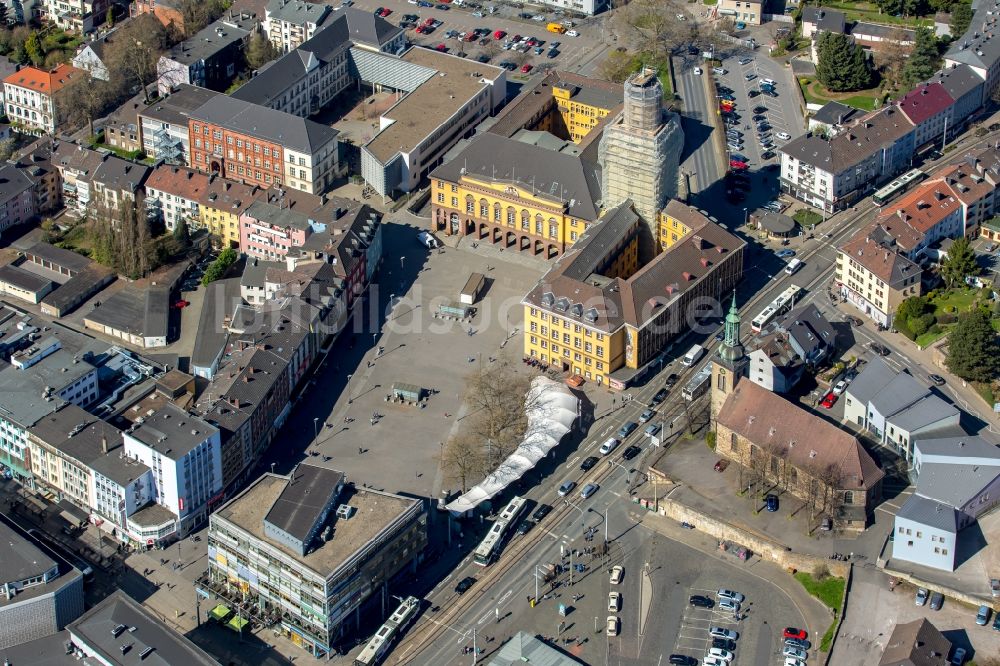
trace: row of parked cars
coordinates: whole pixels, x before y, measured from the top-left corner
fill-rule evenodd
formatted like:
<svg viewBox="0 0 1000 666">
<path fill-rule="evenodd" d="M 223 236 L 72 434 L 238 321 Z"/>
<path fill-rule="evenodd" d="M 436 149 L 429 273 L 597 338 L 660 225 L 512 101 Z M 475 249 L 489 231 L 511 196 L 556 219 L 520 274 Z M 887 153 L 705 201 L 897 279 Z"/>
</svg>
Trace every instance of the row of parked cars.
<svg viewBox="0 0 1000 666">
<path fill-rule="evenodd" d="M 945 596 L 939 592 L 931 592 L 927 589 L 919 587 L 915 595 L 915 602 L 917 606 L 923 606 L 929 603 L 930 609 L 936 611 L 942 608 Z M 992 630 L 1000 631 L 1000 613 L 994 614 L 991 607 L 985 604 L 978 607 L 975 620 L 977 625 L 984 626 L 989 624 L 992 616 Z M 955 666 L 960 666 L 964 663 L 967 656 L 967 650 L 963 647 L 957 645 L 948 662 Z M 995 588 L 1000 594 L 1000 581 Z"/>
</svg>

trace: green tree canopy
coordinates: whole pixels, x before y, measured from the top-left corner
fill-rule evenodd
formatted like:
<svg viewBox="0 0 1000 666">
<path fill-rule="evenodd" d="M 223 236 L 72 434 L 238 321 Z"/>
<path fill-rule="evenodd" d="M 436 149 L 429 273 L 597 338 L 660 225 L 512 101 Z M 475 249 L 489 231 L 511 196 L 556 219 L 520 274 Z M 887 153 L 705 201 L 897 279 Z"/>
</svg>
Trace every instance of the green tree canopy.
<svg viewBox="0 0 1000 666">
<path fill-rule="evenodd" d="M 816 70 L 818 79 L 829 91 L 838 92 L 860 90 L 868 87 L 872 79 L 872 71 L 863 50 L 848 35 L 824 32 L 819 39 L 818 48 L 818 62 Z"/>
<path fill-rule="evenodd" d="M 903 76 L 905 84 L 911 87 L 922 81 L 929 79 L 936 71 L 940 62 L 940 57 L 937 38 L 930 28 L 922 27 L 916 29 L 915 43 L 909 59 L 904 67 Z"/>
<path fill-rule="evenodd" d="M 189 230 L 186 218 L 181 217 L 180 221 L 176 224 L 172 234 L 173 238 L 184 245 L 188 244 L 190 240 Z"/>
<path fill-rule="evenodd" d="M 246 46 L 245 55 L 247 66 L 252 70 L 258 70 L 273 59 L 277 58 L 279 54 L 278 50 L 268 38 L 262 33 L 256 32 L 250 39 Z"/>
<path fill-rule="evenodd" d="M 41 65 L 44 61 L 44 55 L 37 32 L 32 31 L 24 43 L 25 54 L 35 66 Z"/>
<path fill-rule="evenodd" d="M 962 2 L 952 6 L 949 24 L 952 37 L 957 38 L 964 34 L 970 25 L 973 18 L 973 13 L 970 3 Z"/>
<path fill-rule="evenodd" d="M 946 364 L 950 372 L 968 381 L 989 382 L 997 378 L 1000 373 L 1000 345 L 987 313 L 981 309 L 962 315 L 950 334 Z"/>
<path fill-rule="evenodd" d="M 955 240 L 948 252 L 947 257 L 941 264 L 941 274 L 949 288 L 953 287 L 962 283 L 966 276 L 977 275 L 980 269 L 976 261 L 975 254 L 966 238 L 962 237 Z"/>
</svg>

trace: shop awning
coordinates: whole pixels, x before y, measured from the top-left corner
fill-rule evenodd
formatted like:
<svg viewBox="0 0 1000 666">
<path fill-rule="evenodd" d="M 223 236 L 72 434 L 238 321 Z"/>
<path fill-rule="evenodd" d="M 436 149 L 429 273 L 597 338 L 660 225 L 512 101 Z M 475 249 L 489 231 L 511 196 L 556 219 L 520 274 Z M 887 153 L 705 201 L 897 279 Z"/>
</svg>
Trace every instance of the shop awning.
<svg viewBox="0 0 1000 666">
<path fill-rule="evenodd" d="M 226 625 L 227 626 L 235 631 L 240 632 L 249 624 L 249 620 L 243 618 L 238 616 L 234 616 Z"/>
<path fill-rule="evenodd" d="M 219 604 L 209 612 L 209 617 L 214 620 L 221 622 L 225 621 L 232 611 L 229 607 L 223 604 Z"/>
</svg>

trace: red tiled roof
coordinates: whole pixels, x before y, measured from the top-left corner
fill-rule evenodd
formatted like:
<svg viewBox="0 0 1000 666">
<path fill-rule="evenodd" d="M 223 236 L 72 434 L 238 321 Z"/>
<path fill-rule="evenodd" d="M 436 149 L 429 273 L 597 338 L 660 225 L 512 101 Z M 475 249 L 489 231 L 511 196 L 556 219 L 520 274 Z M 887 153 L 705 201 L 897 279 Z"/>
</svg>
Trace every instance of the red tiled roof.
<svg viewBox="0 0 1000 666">
<path fill-rule="evenodd" d="M 932 83 L 920 85 L 898 101 L 901 110 L 914 125 L 918 125 L 951 106 L 954 102 L 941 83 Z"/>
<path fill-rule="evenodd" d="M 72 78 L 84 74 L 84 71 L 66 64 L 61 64 L 50 72 L 33 67 L 25 67 L 5 78 L 3 83 L 8 83 L 49 95 L 59 90 L 69 83 Z"/>
<path fill-rule="evenodd" d="M 898 201 L 885 207 L 877 219 L 882 224 L 890 223 L 895 219 L 901 220 L 918 233 L 923 235 L 961 207 L 960 201 L 954 196 L 950 187 L 941 179 L 935 179 L 924 183 Z"/>
</svg>

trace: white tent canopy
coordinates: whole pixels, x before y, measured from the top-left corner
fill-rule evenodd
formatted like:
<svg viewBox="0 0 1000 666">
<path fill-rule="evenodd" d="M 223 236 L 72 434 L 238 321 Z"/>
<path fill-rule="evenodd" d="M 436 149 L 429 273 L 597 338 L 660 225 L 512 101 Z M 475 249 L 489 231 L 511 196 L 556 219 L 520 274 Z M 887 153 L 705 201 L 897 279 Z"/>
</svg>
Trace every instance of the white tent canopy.
<svg viewBox="0 0 1000 666">
<path fill-rule="evenodd" d="M 482 502 L 493 497 L 520 478 L 548 454 L 572 428 L 579 411 L 579 401 L 564 384 L 540 375 L 534 379 L 527 395 L 527 428 L 522 442 L 513 453 L 480 483 L 447 505 L 446 509 L 456 514 L 463 514 L 473 509 Z"/>
</svg>

